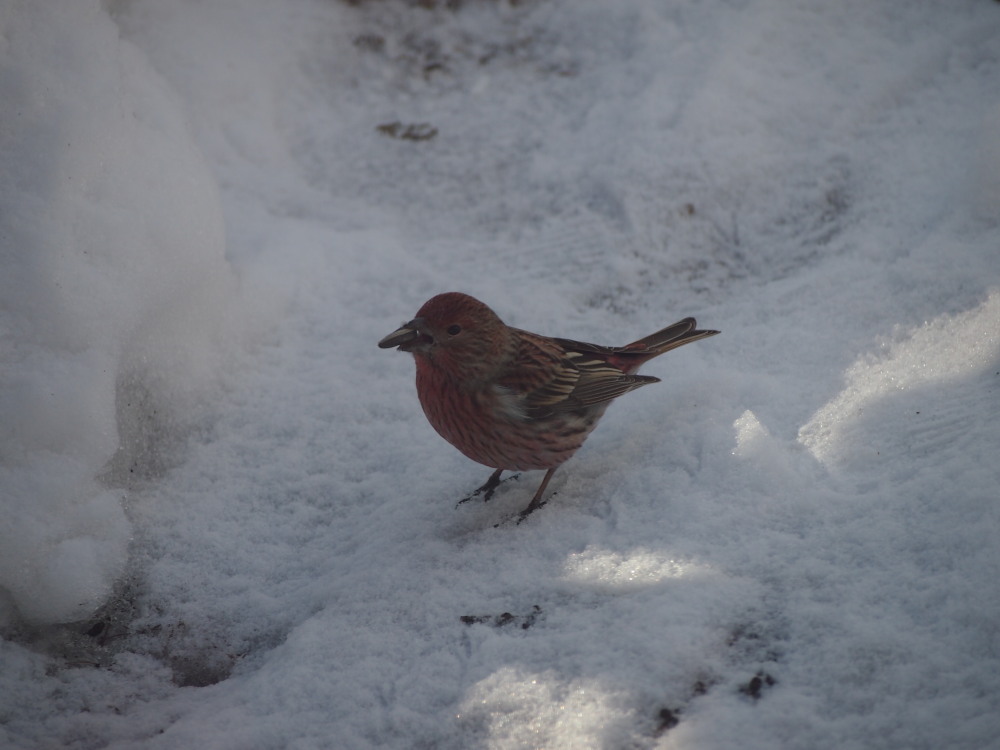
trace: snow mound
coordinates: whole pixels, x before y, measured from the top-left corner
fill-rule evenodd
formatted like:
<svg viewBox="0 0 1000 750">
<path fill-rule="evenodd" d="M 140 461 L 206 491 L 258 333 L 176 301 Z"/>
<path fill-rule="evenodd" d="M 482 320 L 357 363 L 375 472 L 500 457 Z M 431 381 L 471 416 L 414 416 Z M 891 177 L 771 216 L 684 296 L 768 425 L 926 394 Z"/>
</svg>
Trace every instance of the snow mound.
<svg viewBox="0 0 1000 750">
<path fill-rule="evenodd" d="M 213 341 L 236 286 L 224 257 L 224 229 L 217 189 L 166 87 L 95 1 L 15 4 L 0 10 L 0 95 L 4 103 L 0 145 L 0 238 L 0 488 L 0 587 L 23 616 L 47 623 L 85 618 L 108 594 L 124 564 L 131 531 L 120 490 L 131 475 L 159 470 L 162 453 L 153 458 L 152 442 L 168 440 L 183 408 L 205 384 L 215 367 Z"/>
</svg>

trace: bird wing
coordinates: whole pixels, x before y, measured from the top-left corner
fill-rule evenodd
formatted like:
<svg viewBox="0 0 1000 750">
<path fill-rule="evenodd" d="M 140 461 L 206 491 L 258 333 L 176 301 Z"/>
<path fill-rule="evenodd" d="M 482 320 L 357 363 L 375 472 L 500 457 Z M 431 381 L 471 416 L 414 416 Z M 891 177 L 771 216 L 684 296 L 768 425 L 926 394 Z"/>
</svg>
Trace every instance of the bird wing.
<svg viewBox="0 0 1000 750">
<path fill-rule="evenodd" d="M 499 385 L 519 399 L 526 419 L 541 419 L 561 411 L 571 411 L 607 402 L 641 386 L 660 381 L 655 377 L 630 375 L 606 361 L 605 357 L 614 354 L 614 349 L 562 339 L 552 339 L 518 330 L 519 340 L 518 351 L 508 372 L 499 379 Z"/>
</svg>

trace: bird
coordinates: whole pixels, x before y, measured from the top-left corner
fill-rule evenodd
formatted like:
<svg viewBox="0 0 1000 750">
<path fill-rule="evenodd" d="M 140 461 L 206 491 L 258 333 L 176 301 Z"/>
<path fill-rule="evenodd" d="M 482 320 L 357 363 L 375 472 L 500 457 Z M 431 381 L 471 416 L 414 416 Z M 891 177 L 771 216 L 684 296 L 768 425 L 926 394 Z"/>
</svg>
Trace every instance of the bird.
<svg viewBox="0 0 1000 750">
<path fill-rule="evenodd" d="M 688 317 L 623 347 L 605 346 L 537 334 L 509 326 L 486 304 L 462 292 L 448 292 L 436 295 L 422 305 L 414 318 L 379 340 L 378 347 L 412 353 L 416 366 L 416 390 L 425 416 L 439 434 L 467 457 L 495 470 L 487 482 L 460 503 L 482 494 L 489 501 L 504 471 L 546 470 L 545 474 L 530 503 L 519 514 L 518 524 L 545 504 L 544 493 L 555 471 L 581 447 L 613 399 L 643 386 L 661 381 L 657 377 L 635 374 L 644 362 L 683 345 L 719 334 L 717 330 L 698 330 L 695 318 Z"/>
</svg>

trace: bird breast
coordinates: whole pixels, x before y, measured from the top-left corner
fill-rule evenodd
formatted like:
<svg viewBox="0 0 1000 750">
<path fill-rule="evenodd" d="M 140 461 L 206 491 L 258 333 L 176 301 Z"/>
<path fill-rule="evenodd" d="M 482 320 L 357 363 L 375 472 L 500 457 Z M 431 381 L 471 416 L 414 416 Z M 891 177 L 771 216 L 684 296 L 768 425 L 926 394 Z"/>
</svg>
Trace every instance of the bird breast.
<svg viewBox="0 0 1000 750">
<path fill-rule="evenodd" d="M 578 450 L 606 408 L 606 403 L 576 410 L 551 413 L 543 418 L 530 418 L 526 413 L 522 396 L 510 388 L 494 384 L 472 387 L 454 381 L 433 367 L 417 367 L 417 390 L 425 416 L 438 433 L 469 458 L 490 467 L 511 470 L 548 469 L 565 462 Z"/>
</svg>

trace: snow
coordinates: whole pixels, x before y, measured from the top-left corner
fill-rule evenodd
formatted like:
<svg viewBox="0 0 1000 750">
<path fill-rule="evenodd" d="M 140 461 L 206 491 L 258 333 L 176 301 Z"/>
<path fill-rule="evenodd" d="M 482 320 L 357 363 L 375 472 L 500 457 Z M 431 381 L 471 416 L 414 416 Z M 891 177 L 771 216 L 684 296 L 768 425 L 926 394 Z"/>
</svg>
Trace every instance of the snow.
<svg viewBox="0 0 1000 750">
<path fill-rule="evenodd" d="M 116 477 L 99 477 L 122 446 L 118 467 L 135 458 L 128 420 L 151 419 L 123 402 L 144 397 L 179 404 L 194 397 L 200 382 L 212 379 L 213 337 L 235 286 L 225 259 L 224 226 L 216 183 L 185 125 L 176 100 L 136 48 L 119 42 L 115 24 L 96 8 L 39 6 L 4 10 L 2 171 L 2 254 L 4 273 L 0 281 L 3 390 L 0 425 L 5 521 L 0 538 L 0 583 L 25 617 L 47 623 L 86 618 L 110 595 L 113 582 L 124 573 L 130 531 Z"/>
<path fill-rule="evenodd" d="M 0 518 L 0 746 L 15 748 L 1000 748 L 1000 123 L 1000 5 L 988 2 L 622 0 L 439 3 L 227 0 L 7 2 L 0 5 Z M 415 399 L 411 358 L 374 346 L 435 292 L 471 292 L 513 326 L 600 343 L 622 344 L 690 314 L 723 334 L 649 363 L 643 371 L 665 381 L 616 401 L 580 453 L 554 475 L 549 503 L 519 526 L 511 518 L 533 495 L 540 471 L 504 484 L 488 504 L 454 504 L 489 476 L 436 436 Z"/>
</svg>

